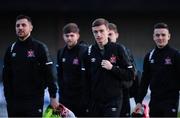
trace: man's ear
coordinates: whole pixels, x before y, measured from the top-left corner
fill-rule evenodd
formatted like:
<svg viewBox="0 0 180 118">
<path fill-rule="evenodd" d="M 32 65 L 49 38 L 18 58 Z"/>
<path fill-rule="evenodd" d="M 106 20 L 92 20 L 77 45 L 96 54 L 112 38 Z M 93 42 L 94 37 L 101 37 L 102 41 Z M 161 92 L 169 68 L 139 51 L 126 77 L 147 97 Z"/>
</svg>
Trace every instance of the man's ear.
<svg viewBox="0 0 180 118">
<path fill-rule="evenodd" d="M 32 32 L 33 28 L 33 25 L 32 24 L 30 26 Z"/>
<path fill-rule="evenodd" d="M 171 39 L 171 35 L 170 32 L 168 36 L 169 40 Z"/>
<path fill-rule="evenodd" d="M 77 33 L 78 41 L 80 39 L 80 35 L 81 34 Z"/>
<path fill-rule="evenodd" d="M 116 36 L 117 39 L 119 37 L 119 33 L 117 31 Z"/>
</svg>

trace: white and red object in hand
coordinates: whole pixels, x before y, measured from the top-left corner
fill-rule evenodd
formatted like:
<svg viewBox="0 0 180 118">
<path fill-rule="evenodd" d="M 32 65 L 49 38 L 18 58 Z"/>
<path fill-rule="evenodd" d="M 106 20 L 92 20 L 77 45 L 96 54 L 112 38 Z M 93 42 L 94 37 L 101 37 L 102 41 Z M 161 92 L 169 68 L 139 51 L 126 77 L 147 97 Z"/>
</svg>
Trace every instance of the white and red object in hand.
<svg viewBox="0 0 180 118">
<path fill-rule="evenodd" d="M 66 118 L 66 117 L 69 118 L 75 118 L 75 116 L 73 112 L 63 105 L 61 104 L 59 104 L 58 108 L 56 108 L 59 112 L 61 116 L 61 117 Z"/>
<path fill-rule="evenodd" d="M 131 115 L 132 117 L 136 117 L 149 118 L 149 109 L 148 105 L 144 104 L 142 104 L 141 107 L 136 107 L 134 111 Z"/>
</svg>

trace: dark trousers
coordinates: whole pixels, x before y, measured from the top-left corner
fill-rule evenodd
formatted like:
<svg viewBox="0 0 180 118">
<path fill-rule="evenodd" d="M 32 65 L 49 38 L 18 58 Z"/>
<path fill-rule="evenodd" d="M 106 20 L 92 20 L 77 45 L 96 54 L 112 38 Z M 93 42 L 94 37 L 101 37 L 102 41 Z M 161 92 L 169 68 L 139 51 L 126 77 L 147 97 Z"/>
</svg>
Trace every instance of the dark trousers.
<svg viewBox="0 0 180 118">
<path fill-rule="evenodd" d="M 37 103 L 34 101 L 30 102 L 32 103 L 20 102 L 15 102 L 17 101 L 9 103 L 8 102 L 7 107 L 8 117 L 42 117 L 43 109 L 43 104 Z"/>
<path fill-rule="evenodd" d="M 122 109 L 121 110 L 120 117 L 130 117 L 130 103 L 129 98 L 125 98 L 123 97 Z"/>
<path fill-rule="evenodd" d="M 90 116 L 93 117 L 119 117 L 119 116 L 121 109 L 122 103 L 122 99 L 120 98 L 116 98 L 114 99 L 113 99 L 109 101 L 103 103 L 98 101 L 93 101 L 90 109 Z"/>
<path fill-rule="evenodd" d="M 177 117 L 178 109 L 179 99 L 175 100 L 169 100 L 161 102 L 150 102 L 150 106 L 149 104 L 150 110 L 150 117 Z"/>
<path fill-rule="evenodd" d="M 129 97 L 130 99 L 129 94 L 129 90 L 124 88 L 123 91 L 123 96 L 122 109 L 121 110 L 120 117 L 130 117 L 130 102 Z"/>
</svg>

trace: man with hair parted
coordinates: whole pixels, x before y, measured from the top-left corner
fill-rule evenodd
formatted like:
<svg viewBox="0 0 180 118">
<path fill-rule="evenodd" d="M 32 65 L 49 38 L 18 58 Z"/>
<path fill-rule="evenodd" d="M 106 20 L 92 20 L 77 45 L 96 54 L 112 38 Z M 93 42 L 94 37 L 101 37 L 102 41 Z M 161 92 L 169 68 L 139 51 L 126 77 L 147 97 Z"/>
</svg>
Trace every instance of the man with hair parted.
<svg viewBox="0 0 180 118">
<path fill-rule="evenodd" d="M 94 36 L 95 40 L 95 42 L 93 45 L 89 46 L 85 60 L 85 68 L 87 73 L 86 80 L 86 88 L 87 86 L 86 92 L 87 97 L 89 100 L 89 112 L 90 116 L 103 117 L 119 117 L 120 111 L 121 111 L 122 101 L 122 81 L 131 81 L 128 79 L 132 78 L 133 74 L 133 68 L 131 64 L 127 58 L 123 49 L 121 46 L 116 44 L 117 43 L 112 43 L 108 40 L 109 30 L 108 26 L 109 22 L 106 19 L 102 18 L 97 18 L 92 24 L 92 32 Z"/>
</svg>

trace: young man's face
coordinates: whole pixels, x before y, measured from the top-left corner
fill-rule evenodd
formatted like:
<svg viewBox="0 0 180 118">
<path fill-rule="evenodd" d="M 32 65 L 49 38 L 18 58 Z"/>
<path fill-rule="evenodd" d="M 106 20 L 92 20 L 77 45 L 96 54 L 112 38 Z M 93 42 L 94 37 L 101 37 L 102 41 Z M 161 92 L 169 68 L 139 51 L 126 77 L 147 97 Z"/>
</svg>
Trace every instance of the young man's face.
<svg viewBox="0 0 180 118">
<path fill-rule="evenodd" d="M 79 33 L 77 33 L 69 32 L 71 33 L 63 34 L 63 38 L 68 47 L 69 48 L 70 48 L 74 47 L 77 43 L 80 36 Z"/>
<path fill-rule="evenodd" d="M 162 48 L 167 45 L 169 40 L 170 40 L 170 34 L 168 30 L 164 28 L 160 28 L 158 29 L 154 29 L 153 39 L 155 42 L 158 48 Z"/>
<path fill-rule="evenodd" d="M 109 35 L 108 35 L 111 42 L 116 43 L 117 39 L 119 35 L 118 33 L 113 30 L 109 30 Z"/>
<path fill-rule="evenodd" d="M 27 36 L 29 36 L 33 28 L 32 23 L 31 25 L 31 21 L 30 23 L 27 19 L 20 19 L 16 21 L 15 30 L 16 30 L 16 34 L 20 39 L 25 40 Z"/>
<path fill-rule="evenodd" d="M 92 31 L 96 41 L 98 44 L 99 45 L 105 45 L 106 43 L 107 41 L 108 43 L 108 38 L 109 30 L 105 25 L 102 25 L 98 26 L 92 27 Z"/>
</svg>

